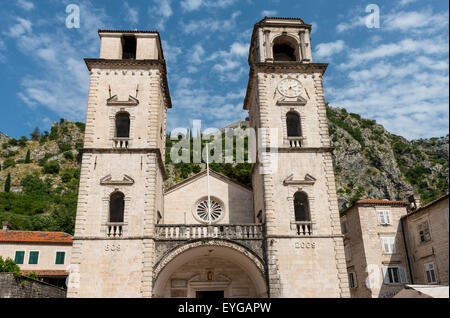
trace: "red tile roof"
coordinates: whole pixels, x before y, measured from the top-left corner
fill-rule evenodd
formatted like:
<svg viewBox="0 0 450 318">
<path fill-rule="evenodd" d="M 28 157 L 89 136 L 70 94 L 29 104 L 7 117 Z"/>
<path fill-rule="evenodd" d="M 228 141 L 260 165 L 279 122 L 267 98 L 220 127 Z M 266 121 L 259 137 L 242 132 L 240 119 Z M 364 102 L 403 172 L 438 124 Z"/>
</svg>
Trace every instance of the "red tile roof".
<svg viewBox="0 0 450 318">
<path fill-rule="evenodd" d="M 50 232 L 28 231 L 10 231 L 12 230 L 2 231 L 0 229 L 0 242 L 16 242 L 39 243 L 59 243 L 72 244 L 72 235 L 62 232 Z"/>
<path fill-rule="evenodd" d="M 67 271 L 63 270 L 21 270 L 21 273 L 25 275 L 25 274 L 36 273 L 37 276 L 68 276 L 69 274 Z"/>
<path fill-rule="evenodd" d="M 366 200 L 360 200 L 356 202 L 359 204 L 383 204 L 390 205 L 388 204 L 395 205 L 407 205 L 410 203 L 407 201 L 396 201 L 382 200 L 368 199 Z"/>
</svg>

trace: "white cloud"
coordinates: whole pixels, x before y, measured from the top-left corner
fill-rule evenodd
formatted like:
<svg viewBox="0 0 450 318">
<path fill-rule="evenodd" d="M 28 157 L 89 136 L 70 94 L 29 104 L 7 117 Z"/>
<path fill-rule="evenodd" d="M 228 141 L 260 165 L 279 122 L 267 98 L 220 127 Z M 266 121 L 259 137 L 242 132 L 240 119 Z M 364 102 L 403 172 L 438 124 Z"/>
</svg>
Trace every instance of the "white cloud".
<svg viewBox="0 0 450 318">
<path fill-rule="evenodd" d="M 203 57 L 205 53 L 205 51 L 202 46 L 201 44 L 196 44 L 194 47 L 194 49 L 192 55 L 192 62 L 196 64 L 201 64 L 203 61 Z"/>
<path fill-rule="evenodd" d="M 162 40 L 162 44 L 164 51 L 164 56 L 167 61 L 171 63 L 176 63 L 178 56 L 182 53 L 182 49 L 180 47 L 171 45 L 170 43 L 165 40 Z"/>
<path fill-rule="evenodd" d="M 265 16 L 269 17 L 273 17 L 277 15 L 278 13 L 277 11 L 273 10 L 264 10 L 261 12 L 261 16 L 265 17 Z"/>
<path fill-rule="evenodd" d="M 400 6 L 405 6 L 411 3 L 413 3 L 417 1 L 418 0 L 400 0 L 398 4 Z"/>
<path fill-rule="evenodd" d="M 314 54 L 314 57 L 319 58 L 328 58 L 343 51 L 345 47 L 345 42 L 341 40 L 337 40 L 337 41 L 325 43 L 321 43 L 316 46 L 316 50 Z"/>
<path fill-rule="evenodd" d="M 318 28 L 318 24 L 316 22 L 312 22 L 310 23 L 311 25 L 311 35 L 312 35 L 317 32 Z"/>
<path fill-rule="evenodd" d="M 429 8 L 429 10 L 404 12 L 405 11 L 397 12 L 393 12 L 384 16 L 382 27 L 383 30 L 392 31 L 398 31 L 412 33 L 410 32 L 425 33 L 432 33 L 448 27 L 448 21 L 449 17 L 448 12 L 438 13 L 440 14 L 434 14 Z"/>
<path fill-rule="evenodd" d="M 339 23 L 336 27 L 337 32 L 340 33 L 347 31 L 351 29 L 357 28 L 363 26 L 365 26 L 365 23 L 366 17 L 355 17 L 357 18 L 353 18 L 353 20 L 349 22 L 348 23 L 344 22 Z"/>
<path fill-rule="evenodd" d="M 224 8 L 229 6 L 235 3 L 237 1 L 235 0 L 218 0 L 214 1 L 210 0 L 182 0 L 180 4 L 183 9 L 188 12 L 197 10 L 201 8 L 201 7 L 214 8 Z"/>
<path fill-rule="evenodd" d="M 133 8 L 129 6 L 128 2 L 125 2 L 124 5 L 126 12 L 127 15 L 125 19 L 129 22 L 133 24 L 138 24 L 139 20 L 139 15 L 137 9 Z"/>
<path fill-rule="evenodd" d="M 160 18 L 159 19 L 156 25 L 158 29 L 163 30 L 164 30 L 166 21 L 173 15 L 173 11 L 171 7 L 171 0 L 154 0 L 155 5 L 149 8 L 149 14 L 158 18 Z"/>
<path fill-rule="evenodd" d="M 32 2 L 24 0 L 17 0 L 16 4 L 23 9 L 28 11 L 33 9 L 34 8 L 34 4 Z"/>
<path fill-rule="evenodd" d="M 16 17 L 16 20 L 18 23 L 10 27 L 7 33 L 4 33 L 7 35 L 13 37 L 19 37 L 24 34 L 32 31 L 32 22 L 26 19 L 24 19 L 20 17 Z"/>
<path fill-rule="evenodd" d="M 214 19 L 212 18 L 208 18 L 200 20 L 193 20 L 186 24 L 182 23 L 182 28 L 184 33 L 191 34 L 197 34 L 202 32 L 206 32 L 211 33 L 218 31 L 226 32 L 235 29 L 236 25 L 236 18 L 240 15 L 240 11 L 235 11 L 229 19 L 221 20 Z"/>
</svg>

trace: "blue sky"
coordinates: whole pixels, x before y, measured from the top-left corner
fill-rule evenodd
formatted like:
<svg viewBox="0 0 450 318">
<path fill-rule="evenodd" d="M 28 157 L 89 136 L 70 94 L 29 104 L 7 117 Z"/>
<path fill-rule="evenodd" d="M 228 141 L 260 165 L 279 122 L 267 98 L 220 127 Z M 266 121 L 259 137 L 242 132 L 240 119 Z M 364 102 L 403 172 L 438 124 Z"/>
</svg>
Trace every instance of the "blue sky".
<svg viewBox="0 0 450 318">
<path fill-rule="evenodd" d="M 242 105 L 248 78 L 248 47 L 253 25 L 265 16 L 298 17 L 313 25 L 312 44 L 314 61 L 331 63 L 324 78 L 325 98 L 333 106 L 342 107 L 383 124 L 390 132 L 412 139 L 446 135 L 449 129 L 448 105 L 449 101 L 449 7 L 447 1 L 427 0 L 360 1 L 296 0 L 155 0 L 104 1 L 19 0 L 3 1 L 0 14 L 1 34 L 0 41 L 1 101 L 0 131 L 17 138 L 29 134 L 36 126 L 48 131 L 52 122 L 63 118 L 84 122 L 87 102 L 89 77 L 83 57 L 99 57 L 98 28 L 160 30 L 168 68 L 169 84 L 174 108 L 168 112 L 168 128 L 191 127 L 193 119 L 201 119 L 203 127 L 221 127 L 247 116 Z M 69 3 L 80 6 L 80 28 L 66 29 L 66 7 Z M 366 28 L 366 5 L 373 3 L 380 7 L 380 28 Z"/>
</svg>

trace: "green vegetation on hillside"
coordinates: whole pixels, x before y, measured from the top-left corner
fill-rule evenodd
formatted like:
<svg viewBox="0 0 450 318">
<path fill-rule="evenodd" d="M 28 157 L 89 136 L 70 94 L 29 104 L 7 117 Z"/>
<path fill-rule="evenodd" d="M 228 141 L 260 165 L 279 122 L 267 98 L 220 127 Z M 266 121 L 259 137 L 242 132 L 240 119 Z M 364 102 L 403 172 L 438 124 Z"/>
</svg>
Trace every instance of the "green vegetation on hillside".
<svg viewBox="0 0 450 318">
<path fill-rule="evenodd" d="M 363 119 L 357 114 L 349 113 L 344 109 L 327 107 L 330 136 L 334 150 L 333 156 L 336 178 L 337 191 L 341 210 L 362 198 L 389 199 L 406 199 L 407 195 L 413 191 L 420 193 L 423 204 L 448 193 L 448 136 L 439 138 L 422 139 L 411 141 L 391 134 L 373 120 Z M 0 221 L 9 221 L 15 230 L 64 231 L 73 235 L 80 173 L 81 154 L 80 150 L 83 146 L 85 124 L 66 121 L 62 118 L 49 132 L 36 129 L 30 134 L 30 141 L 25 136 L 18 139 L 8 138 L 1 134 L 0 159 Z M 170 186 L 205 169 L 205 162 L 197 163 L 171 162 L 170 155 L 178 141 L 172 141 L 167 136 L 165 157 L 167 177 L 166 186 Z M 247 186 L 251 187 L 251 163 L 230 164 L 210 162 L 211 169 Z M 245 150 L 244 159 L 248 157 L 248 138 L 244 139 Z M 194 154 L 193 140 L 190 140 L 191 160 Z M 233 152 L 225 155 L 236 158 L 236 146 Z M 207 141 L 201 140 L 202 151 Z M 225 149 L 225 138 L 221 147 Z"/>
</svg>

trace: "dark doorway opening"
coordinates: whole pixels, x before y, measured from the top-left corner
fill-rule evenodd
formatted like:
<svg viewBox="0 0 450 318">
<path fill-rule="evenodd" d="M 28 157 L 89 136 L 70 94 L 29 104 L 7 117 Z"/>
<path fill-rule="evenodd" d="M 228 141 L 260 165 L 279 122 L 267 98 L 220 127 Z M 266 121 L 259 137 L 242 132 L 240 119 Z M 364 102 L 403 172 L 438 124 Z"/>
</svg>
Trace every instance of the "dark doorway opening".
<svg viewBox="0 0 450 318">
<path fill-rule="evenodd" d="M 221 291 L 196 291 L 196 298 L 203 299 L 223 299 L 224 297 L 224 292 L 223 290 Z"/>
</svg>

